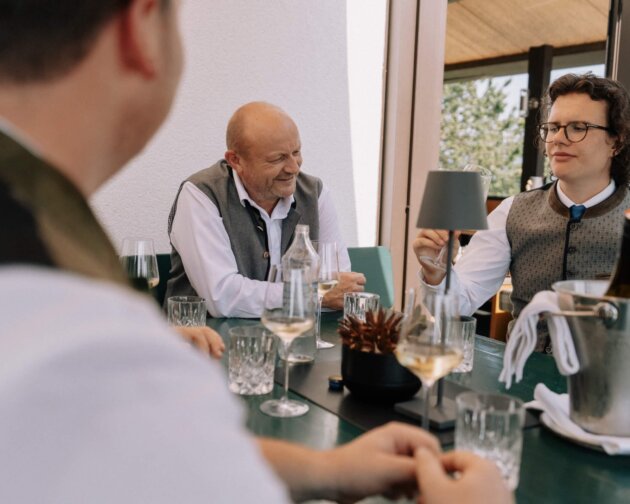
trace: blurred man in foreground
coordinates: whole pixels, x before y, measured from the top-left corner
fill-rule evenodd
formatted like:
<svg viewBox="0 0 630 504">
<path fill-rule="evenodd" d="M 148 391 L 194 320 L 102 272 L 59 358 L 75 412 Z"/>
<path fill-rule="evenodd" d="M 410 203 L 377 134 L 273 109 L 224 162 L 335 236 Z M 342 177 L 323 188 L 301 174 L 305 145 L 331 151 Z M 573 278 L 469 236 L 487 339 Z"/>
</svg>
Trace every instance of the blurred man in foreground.
<svg viewBox="0 0 630 504">
<path fill-rule="evenodd" d="M 425 502 L 457 501 L 457 495 L 466 495 L 470 502 L 506 502 L 510 497 L 492 464 L 468 456 L 440 455 L 437 443 L 431 435 L 410 426 L 392 425 L 375 430 L 338 449 L 321 452 L 274 440 L 253 441 L 241 427 L 238 403 L 228 395 L 220 369 L 171 335 L 153 302 L 116 280 L 115 255 L 88 207 L 85 199 L 144 146 L 169 111 L 181 69 L 181 51 L 177 23 L 177 0 L 54 0 L 13 0 L 0 3 L 0 112 L 3 122 L 0 143 L 0 219 L 10 238 L 3 241 L 0 271 L 0 411 L 0 502 L 94 503 L 131 502 L 286 502 L 286 490 L 296 500 L 312 498 L 356 499 L 368 494 L 406 492 L 416 489 L 416 470 L 421 484 L 437 482 L 435 494 L 425 493 Z M 63 271 L 63 263 L 71 259 L 82 266 Z M 462 471 L 460 480 L 450 480 L 445 471 Z M 269 466 L 286 487 L 279 485 Z M 418 465 L 411 455 L 418 450 Z"/>
</svg>

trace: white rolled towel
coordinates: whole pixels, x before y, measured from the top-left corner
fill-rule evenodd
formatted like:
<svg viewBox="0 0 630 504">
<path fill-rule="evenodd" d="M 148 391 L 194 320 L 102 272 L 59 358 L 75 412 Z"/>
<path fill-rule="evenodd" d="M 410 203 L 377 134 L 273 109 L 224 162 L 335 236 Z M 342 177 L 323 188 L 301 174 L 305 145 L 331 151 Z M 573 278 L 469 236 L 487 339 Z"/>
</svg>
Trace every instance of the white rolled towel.
<svg viewBox="0 0 630 504">
<path fill-rule="evenodd" d="M 507 389 L 511 387 L 513 377 L 517 383 L 521 381 L 525 364 L 527 360 L 536 347 L 537 339 L 537 325 L 541 315 L 550 312 L 560 312 L 556 293 L 552 291 L 541 291 L 534 296 L 528 305 L 524 307 L 514 325 L 505 349 L 503 369 L 499 377 L 499 381 L 504 382 Z M 574 374 L 579 370 L 579 363 L 570 330 L 565 317 L 561 316 L 552 316 L 547 318 L 549 331 L 553 347 L 553 353 L 559 372 L 566 376 Z"/>
</svg>

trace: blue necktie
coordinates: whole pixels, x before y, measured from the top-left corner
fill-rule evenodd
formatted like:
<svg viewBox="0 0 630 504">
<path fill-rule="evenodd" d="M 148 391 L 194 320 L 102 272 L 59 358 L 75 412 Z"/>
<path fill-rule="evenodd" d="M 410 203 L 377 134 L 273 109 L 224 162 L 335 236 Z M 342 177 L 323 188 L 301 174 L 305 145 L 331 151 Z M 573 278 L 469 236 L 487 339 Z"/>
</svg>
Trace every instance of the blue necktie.
<svg viewBox="0 0 630 504">
<path fill-rule="evenodd" d="M 570 216 L 572 221 L 580 221 L 583 215 L 587 208 L 583 205 L 574 205 L 570 207 Z"/>
</svg>

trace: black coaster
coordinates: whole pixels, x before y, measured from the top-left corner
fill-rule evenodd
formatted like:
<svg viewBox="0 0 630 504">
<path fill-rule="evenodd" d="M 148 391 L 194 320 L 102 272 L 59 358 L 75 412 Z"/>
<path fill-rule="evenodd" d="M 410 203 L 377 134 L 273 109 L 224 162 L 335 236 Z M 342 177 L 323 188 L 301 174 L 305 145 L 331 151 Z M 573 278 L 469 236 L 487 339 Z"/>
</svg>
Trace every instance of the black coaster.
<svg viewBox="0 0 630 504">
<path fill-rule="evenodd" d="M 437 396 L 436 398 L 437 384 L 433 388 L 431 392 L 429 412 L 429 420 L 430 428 L 439 431 L 453 429 L 455 425 L 456 415 L 456 410 L 455 397 L 460 393 L 472 389 L 444 380 L 444 392 L 441 406 L 436 405 Z M 395 411 L 403 415 L 408 416 L 416 420 L 421 421 L 423 416 L 424 408 L 424 401 L 420 394 L 414 398 L 408 401 L 399 403 L 395 405 Z"/>
<path fill-rule="evenodd" d="M 431 405 L 429 411 L 429 415 L 430 429 L 438 431 L 443 431 L 455 428 L 456 410 L 455 398 L 458 394 L 472 389 L 445 380 L 444 393 L 442 404 L 440 407 L 435 406 L 436 399 L 435 386 L 430 397 Z M 423 399 L 419 395 L 408 401 L 399 403 L 394 406 L 396 412 L 421 422 L 424 409 Z M 534 411 L 527 409 L 525 417 L 524 429 L 538 426 L 541 424 L 539 419 L 540 413 L 534 409 Z"/>
</svg>

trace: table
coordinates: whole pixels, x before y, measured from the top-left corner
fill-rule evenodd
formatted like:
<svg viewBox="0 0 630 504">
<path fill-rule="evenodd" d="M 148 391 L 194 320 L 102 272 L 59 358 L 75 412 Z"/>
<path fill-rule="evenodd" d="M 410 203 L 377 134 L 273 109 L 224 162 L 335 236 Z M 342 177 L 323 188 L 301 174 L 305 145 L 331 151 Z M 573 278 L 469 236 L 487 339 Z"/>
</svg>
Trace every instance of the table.
<svg viewBox="0 0 630 504">
<path fill-rule="evenodd" d="M 516 494 L 518 504 L 561 503 L 630 503 L 630 456 L 612 457 L 566 441 L 542 426 L 525 429 L 520 481 Z M 291 396 L 309 403 L 310 411 L 304 416 L 291 419 L 270 418 L 258 411 L 258 405 L 270 396 L 242 398 L 248 406 L 247 428 L 257 435 L 298 442 L 319 449 L 327 449 L 352 440 L 363 432 L 366 426 L 382 423 L 390 418 L 415 423 L 410 419 L 396 414 L 391 407 L 364 405 L 366 414 L 361 418 L 361 411 L 348 415 L 343 412 L 333 412 L 320 405 L 331 403 L 325 382 L 316 381 L 317 402 L 310 401 L 292 391 Z M 446 380 L 480 391 L 506 392 L 498 378 L 502 365 L 504 343 L 478 336 L 476 340 L 474 369 L 472 373 L 451 375 Z M 566 379 L 558 374 L 553 357 L 541 354 L 533 354 L 528 361 L 522 382 L 513 386 L 507 393 L 528 401 L 532 399 L 535 385 L 542 381 L 554 392 L 566 392 Z M 335 369 L 339 372 L 340 360 L 340 343 L 336 333 L 338 314 L 327 313 L 322 317 L 322 338 L 338 344 L 333 348 L 319 351 L 316 364 L 295 366 L 291 371 L 290 386 L 303 387 L 305 382 L 322 370 Z M 238 319 L 211 319 L 208 324 L 219 332 L 226 341 L 229 328 L 237 325 L 258 323 L 258 321 Z M 273 397 L 281 397 L 282 386 L 277 383 L 272 393 Z M 337 401 L 353 402 L 346 390 Z M 453 448 L 450 442 L 442 442 L 445 449 Z M 275 377 L 281 382 L 282 372 Z"/>
</svg>

